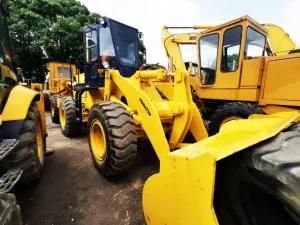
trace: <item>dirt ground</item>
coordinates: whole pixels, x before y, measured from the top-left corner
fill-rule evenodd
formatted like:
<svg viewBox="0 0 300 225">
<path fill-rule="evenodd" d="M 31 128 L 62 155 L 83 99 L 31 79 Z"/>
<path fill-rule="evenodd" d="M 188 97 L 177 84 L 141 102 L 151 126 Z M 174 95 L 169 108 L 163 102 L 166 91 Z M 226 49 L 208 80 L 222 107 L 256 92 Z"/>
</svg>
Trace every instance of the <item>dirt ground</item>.
<svg viewBox="0 0 300 225">
<path fill-rule="evenodd" d="M 48 133 L 47 144 L 48 149 L 55 150 L 54 154 L 47 156 L 45 160 L 44 174 L 40 181 L 30 186 L 22 186 L 17 188 L 17 198 L 21 207 L 24 225 L 140 225 L 145 224 L 142 208 L 142 188 L 145 181 L 149 176 L 158 170 L 158 162 L 151 149 L 144 144 L 139 146 L 139 153 L 136 165 L 124 176 L 108 180 L 102 177 L 93 165 L 90 154 L 85 131 L 80 138 L 71 139 L 66 138 L 62 135 L 59 125 L 52 124 L 47 114 Z"/>
</svg>

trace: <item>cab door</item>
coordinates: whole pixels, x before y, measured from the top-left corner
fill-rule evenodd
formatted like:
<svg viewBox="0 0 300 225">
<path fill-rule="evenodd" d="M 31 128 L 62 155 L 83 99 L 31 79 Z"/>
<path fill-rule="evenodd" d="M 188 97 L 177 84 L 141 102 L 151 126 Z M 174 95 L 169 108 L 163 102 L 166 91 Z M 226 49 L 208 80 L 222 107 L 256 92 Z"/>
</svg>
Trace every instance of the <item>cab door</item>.
<svg viewBox="0 0 300 225">
<path fill-rule="evenodd" d="M 242 49 L 244 49 L 243 40 L 243 28 L 241 24 L 238 24 L 221 30 L 217 33 L 210 34 L 200 37 L 199 42 L 200 64 L 200 70 L 201 86 L 209 88 L 238 88 L 240 81 L 241 68 L 243 57 Z"/>
<path fill-rule="evenodd" d="M 244 48 L 243 44 L 243 29 L 242 25 L 237 25 L 223 30 L 223 36 L 222 41 L 220 44 L 219 59 L 218 59 L 220 63 L 217 71 L 216 88 L 239 88 L 241 70 L 243 57 L 242 49 Z"/>
</svg>

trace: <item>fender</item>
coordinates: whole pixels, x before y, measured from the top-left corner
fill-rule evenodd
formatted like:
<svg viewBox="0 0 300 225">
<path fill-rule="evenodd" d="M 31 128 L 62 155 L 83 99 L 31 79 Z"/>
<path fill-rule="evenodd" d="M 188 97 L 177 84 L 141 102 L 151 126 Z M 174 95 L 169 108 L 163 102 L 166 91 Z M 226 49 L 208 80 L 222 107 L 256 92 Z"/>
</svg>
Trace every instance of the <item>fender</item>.
<svg viewBox="0 0 300 225">
<path fill-rule="evenodd" d="M 5 105 L 1 115 L 0 116 L 1 123 L 0 132 L 0 139 L 5 138 L 3 139 L 17 138 L 20 130 L 23 124 L 24 118 L 25 120 L 30 104 L 34 101 L 39 101 L 40 97 L 39 93 L 23 86 L 18 85 L 13 87 L 9 94 L 8 98 Z"/>
<path fill-rule="evenodd" d="M 24 120 L 27 114 L 28 109 L 32 101 L 39 101 L 41 95 L 37 92 L 28 88 L 18 85 L 11 90 L 11 91 L 7 100 L 6 104 L 4 108 L 1 116 L 3 122 L 7 121 Z"/>
</svg>

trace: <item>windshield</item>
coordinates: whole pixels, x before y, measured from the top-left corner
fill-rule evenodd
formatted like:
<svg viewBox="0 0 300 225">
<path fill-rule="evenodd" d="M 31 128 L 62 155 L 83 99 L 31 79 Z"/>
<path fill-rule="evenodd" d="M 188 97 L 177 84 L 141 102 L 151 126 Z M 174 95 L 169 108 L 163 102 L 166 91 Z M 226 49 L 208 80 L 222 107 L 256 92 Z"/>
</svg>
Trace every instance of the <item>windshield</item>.
<svg viewBox="0 0 300 225">
<path fill-rule="evenodd" d="M 122 66 L 131 67 L 137 67 L 138 65 L 138 33 L 136 29 L 130 27 L 117 22 L 113 22 L 113 30 L 112 28 L 113 35 L 115 39 L 115 44 L 116 52 L 120 61 L 120 65 Z"/>
<path fill-rule="evenodd" d="M 100 31 L 100 43 L 99 48 L 100 54 L 101 56 L 105 55 L 113 57 L 115 57 L 115 53 L 112 39 L 111 32 L 111 31 L 109 27 L 105 28 L 101 27 L 99 33 Z"/>
<path fill-rule="evenodd" d="M 211 85 L 215 83 L 216 77 L 217 59 L 218 53 L 219 35 L 217 34 L 212 34 L 210 35 L 204 36 L 200 38 L 199 42 L 200 52 L 200 69 L 201 69 L 200 73 L 201 83 L 204 85 Z"/>
<path fill-rule="evenodd" d="M 85 35 L 86 41 L 85 39 L 86 45 L 86 61 L 89 62 L 97 60 L 97 31 L 95 30 L 91 30 L 91 31 L 86 33 Z"/>
<path fill-rule="evenodd" d="M 248 57 L 256 57 L 263 56 L 264 54 L 266 39 L 266 37 L 260 33 L 248 26 L 246 43 L 245 52 L 245 56 Z"/>
<path fill-rule="evenodd" d="M 57 69 L 58 73 L 58 76 L 59 78 L 70 79 L 71 71 L 70 72 L 70 67 L 60 67 L 60 65 Z"/>
</svg>

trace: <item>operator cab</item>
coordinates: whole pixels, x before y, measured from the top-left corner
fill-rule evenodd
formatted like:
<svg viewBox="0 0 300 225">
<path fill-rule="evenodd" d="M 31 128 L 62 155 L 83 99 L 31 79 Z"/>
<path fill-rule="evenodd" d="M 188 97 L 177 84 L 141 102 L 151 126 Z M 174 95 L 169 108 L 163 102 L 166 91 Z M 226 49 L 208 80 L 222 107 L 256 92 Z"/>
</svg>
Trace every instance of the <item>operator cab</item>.
<svg viewBox="0 0 300 225">
<path fill-rule="evenodd" d="M 125 77 L 129 77 L 135 73 L 138 68 L 139 36 L 138 38 L 139 33 L 137 29 L 121 23 L 107 17 L 103 17 L 99 23 L 88 26 L 84 29 L 83 37 L 85 61 L 84 69 L 86 86 L 93 88 L 102 87 L 104 86 L 104 72 L 108 69 L 114 69 L 119 70 L 121 75 Z"/>
<path fill-rule="evenodd" d="M 202 32 L 198 42 L 199 53 L 200 77 L 201 86 L 217 88 L 238 88 L 241 83 L 243 67 L 247 66 L 247 60 L 258 59 L 257 64 L 262 63 L 258 58 L 265 56 L 267 53 L 267 33 L 266 29 L 249 17 L 246 16 Z M 250 66 L 256 66 L 257 70 L 261 69 L 253 61 Z M 258 75 L 260 71 L 252 71 L 253 73 Z M 252 83 L 245 86 L 257 85 Z"/>
</svg>

